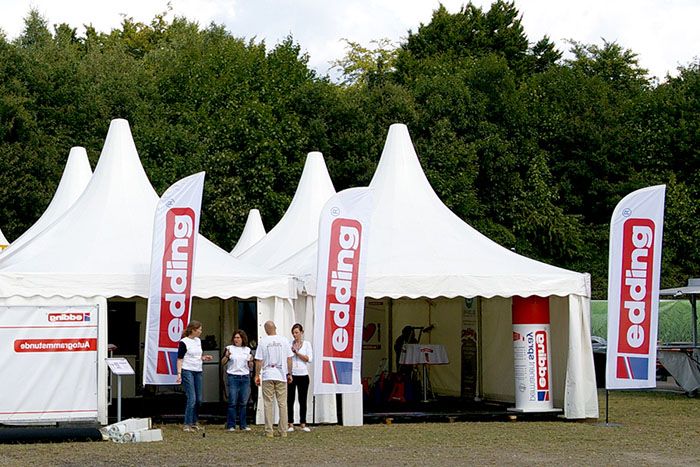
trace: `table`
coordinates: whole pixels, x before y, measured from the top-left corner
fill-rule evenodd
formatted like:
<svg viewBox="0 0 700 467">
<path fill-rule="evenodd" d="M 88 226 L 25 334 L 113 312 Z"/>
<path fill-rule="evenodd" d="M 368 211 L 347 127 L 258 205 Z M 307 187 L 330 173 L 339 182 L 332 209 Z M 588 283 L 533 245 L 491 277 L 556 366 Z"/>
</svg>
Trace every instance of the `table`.
<svg viewBox="0 0 700 467">
<path fill-rule="evenodd" d="M 661 345 L 657 351 L 657 357 L 659 361 L 671 375 L 680 387 L 684 389 L 689 394 L 700 389 L 700 349 L 696 346 L 680 346 Z"/>
<path fill-rule="evenodd" d="M 449 360 L 444 346 L 440 344 L 404 344 L 400 358 L 399 363 L 406 365 L 422 365 L 423 381 L 422 380 L 423 398 L 423 402 L 427 402 L 427 390 L 429 374 L 428 369 L 428 365 L 433 365 L 448 364 Z"/>
</svg>

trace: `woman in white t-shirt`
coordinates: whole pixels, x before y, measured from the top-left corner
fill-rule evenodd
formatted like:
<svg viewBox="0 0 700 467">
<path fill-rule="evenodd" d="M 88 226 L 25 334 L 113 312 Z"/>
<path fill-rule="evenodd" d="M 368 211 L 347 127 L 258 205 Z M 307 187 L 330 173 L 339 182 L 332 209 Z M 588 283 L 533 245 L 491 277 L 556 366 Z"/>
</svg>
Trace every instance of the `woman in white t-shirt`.
<svg viewBox="0 0 700 467">
<path fill-rule="evenodd" d="M 237 416 L 241 431 L 250 431 L 246 418 L 247 403 L 250 396 L 251 387 L 250 382 L 250 369 L 252 368 L 253 360 L 251 350 L 248 346 L 248 339 L 246 333 L 242 330 L 236 330 L 233 334 L 231 339 L 232 345 L 227 346 L 223 357 L 221 363 L 226 366 L 228 389 L 228 403 L 226 429 L 229 431 L 235 431 Z"/>
<path fill-rule="evenodd" d="M 182 339 L 179 343 L 177 359 L 177 377 L 176 382 L 183 385 L 186 396 L 186 403 L 184 421 L 184 431 L 191 431 L 198 428 L 197 424 L 199 407 L 202 401 L 202 362 L 212 360 L 211 355 L 203 355 L 202 351 L 201 342 L 199 337 L 202 333 L 202 323 L 193 319 L 187 326 L 182 335 Z"/>
<path fill-rule="evenodd" d="M 303 326 L 297 322 L 292 328 L 292 334 L 294 339 L 292 343 L 292 350 L 293 354 L 292 361 L 292 379 L 288 386 L 287 397 L 288 427 L 289 432 L 294 431 L 293 420 L 294 403 L 297 390 L 299 394 L 300 420 L 300 427 L 302 431 L 309 432 L 310 430 L 306 425 L 307 399 L 309 384 L 309 374 L 307 365 L 312 361 L 312 347 L 310 342 L 303 340 Z"/>
</svg>

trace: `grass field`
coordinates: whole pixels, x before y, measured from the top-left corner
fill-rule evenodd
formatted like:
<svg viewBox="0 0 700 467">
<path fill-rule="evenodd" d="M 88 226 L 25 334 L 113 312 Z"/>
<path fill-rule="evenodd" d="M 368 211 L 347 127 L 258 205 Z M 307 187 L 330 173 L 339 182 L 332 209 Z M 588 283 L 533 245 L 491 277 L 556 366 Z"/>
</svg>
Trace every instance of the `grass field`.
<svg viewBox="0 0 700 467">
<path fill-rule="evenodd" d="M 675 393 L 653 392 L 610 392 L 610 422 L 620 426 L 604 426 L 604 391 L 599 393 L 601 420 L 533 422 L 528 421 L 367 425 L 360 427 L 316 426 L 311 433 L 291 432 L 288 438 L 265 439 L 262 435 L 262 428 L 256 425 L 251 432 L 226 433 L 221 425 L 206 426 L 204 434 L 183 432 L 180 425 L 168 424 L 156 427 L 163 430 L 164 442 L 125 444 L 98 442 L 9 445 L 0 445 L 0 465 L 129 465 L 140 466 L 163 465 L 309 465 L 329 464 L 352 465 L 504 465 L 527 464 L 588 465 L 700 465 L 700 399 Z"/>
</svg>

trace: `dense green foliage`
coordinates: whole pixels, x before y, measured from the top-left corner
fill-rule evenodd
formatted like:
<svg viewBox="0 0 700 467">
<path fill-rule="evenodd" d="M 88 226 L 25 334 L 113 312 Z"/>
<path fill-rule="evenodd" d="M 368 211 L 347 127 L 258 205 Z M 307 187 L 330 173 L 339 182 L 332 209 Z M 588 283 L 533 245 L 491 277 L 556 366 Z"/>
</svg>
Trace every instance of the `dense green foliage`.
<svg viewBox="0 0 700 467">
<path fill-rule="evenodd" d="M 216 24 L 203 28 L 183 18 L 170 19 L 160 14 L 148 26 L 126 18 L 119 29 L 102 34 L 89 27 L 83 37 L 65 24 L 50 28 L 36 11 L 28 13 L 23 34 L 12 42 L 0 35 L 0 217 L 0 226 L 10 240 L 17 237 L 41 215 L 54 192 L 71 145 L 86 146 L 94 167 L 111 118 L 128 119 L 143 163 L 156 190 L 160 192 L 179 178 L 206 169 L 203 233 L 228 250 L 236 243 L 249 208 L 259 208 L 269 229 L 280 218 L 292 197 L 308 151 L 323 151 L 336 189 L 365 185 L 371 180 L 390 123 L 407 123 L 427 176 L 441 199 L 460 217 L 507 248 L 563 267 L 592 273 L 594 296 L 606 295 L 608 224 L 613 208 L 624 195 L 643 186 L 666 183 L 667 193 L 662 286 L 677 285 L 700 272 L 700 62 L 691 63 L 661 83 L 639 68 L 635 54 L 613 43 L 594 45 L 572 43 L 572 58 L 565 60 L 548 38 L 528 38 L 513 4 L 497 0 L 487 12 L 470 4 L 454 15 L 439 7 L 430 22 L 411 32 L 396 49 L 386 40 L 375 41 L 373 50 L 348 41 L 348 55 L 335 63 L 345 73 L 342 85 L 315 74 L 292 37 L 267 50 L 266 44 L 237 38 Z"/>
</svg>

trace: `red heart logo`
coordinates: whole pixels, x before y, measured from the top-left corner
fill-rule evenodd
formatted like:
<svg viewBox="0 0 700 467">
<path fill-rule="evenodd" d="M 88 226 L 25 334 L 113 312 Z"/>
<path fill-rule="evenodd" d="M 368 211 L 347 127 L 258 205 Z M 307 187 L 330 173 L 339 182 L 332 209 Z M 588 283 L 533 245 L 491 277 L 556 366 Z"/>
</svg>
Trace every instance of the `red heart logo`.
<svg viewBox="0 0 700 467">
<path fill-rule="evenodd" d="M 363 327 L 363 342 L 367 342 L 373 337 L 375 333 L 377 328 L 376 323 L 369 323 Z"/>
</svg>

